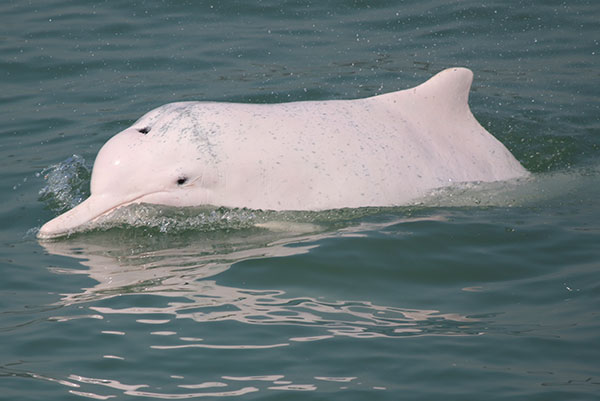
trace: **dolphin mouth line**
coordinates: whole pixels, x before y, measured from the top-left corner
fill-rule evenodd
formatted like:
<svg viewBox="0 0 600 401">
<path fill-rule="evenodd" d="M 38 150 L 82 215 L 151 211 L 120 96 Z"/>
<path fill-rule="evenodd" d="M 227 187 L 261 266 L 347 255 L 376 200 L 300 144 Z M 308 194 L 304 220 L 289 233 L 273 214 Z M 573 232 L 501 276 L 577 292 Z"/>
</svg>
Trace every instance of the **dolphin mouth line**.
<svg viewBox="0 0 600 401">
<path fill-rule="evenodd" d="M 135 203 L 142 203 L 140 202 L 136 202 L 136 200 L 140 198 L 139 197 L 130 201 L 126 201 L 116 205 L 100 213 L 93 217 L 87 222 L 73 228 L 81 227 L 83 225 L 96 222 L 96 221 L 102 217 L 110 214 L 123 207 L 125 207 Z"/>
<path fill-rule="evenodd" d="M 78 229 L 80 228 L 96 222 L 101 218 L 110 214 L 121 208 L 134 204 L 139 204 L 144 203 L 141 199 L 148 196 L 160 193 L 164 193 L 169 191 L 156 191 L 143 194 L 128 200 L 116 204 L 93 214 L 82 222 L 77 224 L 59 229 L 49 231 L 45 231 L 44 227 L 56 221 L 79 206 L 83 204 L 83 202 L 74 208 L 56 217 L 45 224 L 41 227 L 37 234 L 37 238 L 44 240 L 57 238 L 70 235 L 81 230 Z M 84 201 L 84 202 L 91 198 L 91 197 Z"/>
<path fill-rule="evenodd" d="M 106 210 L 93 217 L 89 221 L 90 224 L 96 221 L 100 218 L 109 214 L 121 208 L 134 204 L 140 204 L 145 202 L 140 201 L 142 198 L 160 193 L 165 193 L 170 191 L 154 191 L 156 192 L 151 192 L 140 195 L 130 200 L 122 202 L 114 206 L 113 206 Z"/>
</svg>

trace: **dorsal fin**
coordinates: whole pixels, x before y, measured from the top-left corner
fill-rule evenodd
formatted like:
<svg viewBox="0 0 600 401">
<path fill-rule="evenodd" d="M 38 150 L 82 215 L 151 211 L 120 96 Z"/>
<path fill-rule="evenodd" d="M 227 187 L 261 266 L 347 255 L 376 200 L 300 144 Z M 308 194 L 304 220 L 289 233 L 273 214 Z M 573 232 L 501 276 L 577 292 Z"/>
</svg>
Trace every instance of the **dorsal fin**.
<svg viewBox="0 0 600 401">
<path fill-rule="evenodd" d="M 394 103 L 406 104 L 405 102 L 412 104 L 421 100 L 431 104 L 437 104 L 437 110 L 453 114 L 461 114 L 466 112 L 470 112 L 468 105 L 469 92 L 473 78 L 473 74 L 470 69 L 459 67 L 446 69 L 440 72 L 425 82 L 413 88 L 377 96 L 375 98 Z"/>
<path fill-rule="evenodd" d="M 473 77 L 472 71 L 466 68 L 452 68 L 441 71 L 424 83 L 414 88 L 416 95 L 424 98 L 432 102 L 442 102 L 452 108 L 468 108 L 468 99 Z"/>
</svg>

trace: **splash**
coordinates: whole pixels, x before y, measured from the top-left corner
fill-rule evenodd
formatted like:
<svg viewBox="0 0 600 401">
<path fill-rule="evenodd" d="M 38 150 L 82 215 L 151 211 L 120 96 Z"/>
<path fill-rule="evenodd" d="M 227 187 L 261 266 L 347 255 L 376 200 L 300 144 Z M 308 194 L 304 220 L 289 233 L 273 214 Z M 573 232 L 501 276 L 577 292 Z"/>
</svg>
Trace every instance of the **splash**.
<svg viewBox="0 0 600 401">
<path fill-rule="evenodd" d="M 91 168 L 82 156 L 74 155 L 61 162 L 50 166 L 41 171 L 38 175 L 43 177 L 47 184 L 39 191 L 39 200 L 45 202 L 49 209 L 58 214 L 63 213 L 79 204 L 90 195 L 89 188 L 89 183 L 91 176 Z"/>
</svg>

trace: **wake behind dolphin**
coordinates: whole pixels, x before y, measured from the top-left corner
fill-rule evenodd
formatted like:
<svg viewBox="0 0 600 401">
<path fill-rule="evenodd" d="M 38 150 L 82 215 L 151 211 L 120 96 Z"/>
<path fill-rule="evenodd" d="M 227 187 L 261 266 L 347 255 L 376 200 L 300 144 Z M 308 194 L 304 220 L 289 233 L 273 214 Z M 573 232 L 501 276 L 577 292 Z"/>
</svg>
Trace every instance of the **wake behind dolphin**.
<svg viewBox="0 0 600 401">
<path fill-rule="evenodd" d="M 149 112 L 130 127 L 110 139 L 99 151 L 92 172 L 90 197 L 79 205 L 42 226 L 37 237 L 48 238 L 69 234 L 123 206 L 139 203 L 161 204 L 180 207 L 206 205 L 271 210 L 320 210 L 374 206 L 400 206 L 426 195 L 433 190 L 463 182 L 494 182 L 523 177 L 529 174 L 505 147 L 477 122 L 468 107 L 468 96 L 473 77 L 472 71 L 464 68 L 446 69 L 415 88 L 358 100 L 308 101 L 277 104 L 250 104 L 203 102 L 183 102 L 167 104 Z"/>
</svg>

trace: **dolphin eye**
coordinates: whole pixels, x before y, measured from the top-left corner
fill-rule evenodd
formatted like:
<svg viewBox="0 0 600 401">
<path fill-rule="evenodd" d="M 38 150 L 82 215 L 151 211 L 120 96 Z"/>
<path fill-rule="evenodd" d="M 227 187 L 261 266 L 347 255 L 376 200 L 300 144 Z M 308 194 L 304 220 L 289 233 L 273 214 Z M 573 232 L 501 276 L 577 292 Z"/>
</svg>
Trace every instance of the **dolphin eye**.
<svg viewBox="0 0 600 401">
<path fill-rule="evenodd" d="M 177 185 L 182 185 L 186 183 L 188 179 L 186 178 L 188 177 L 179 177 L 177 181 Z"/>
<path fill-rule="evenodd" d="M 143 134 L 148 134 L 146 133 L 150 132 L 151 128 L 149 127 L 145 127 L 137 129 L 138 131 L 139 132 Z"/>
</svg>

